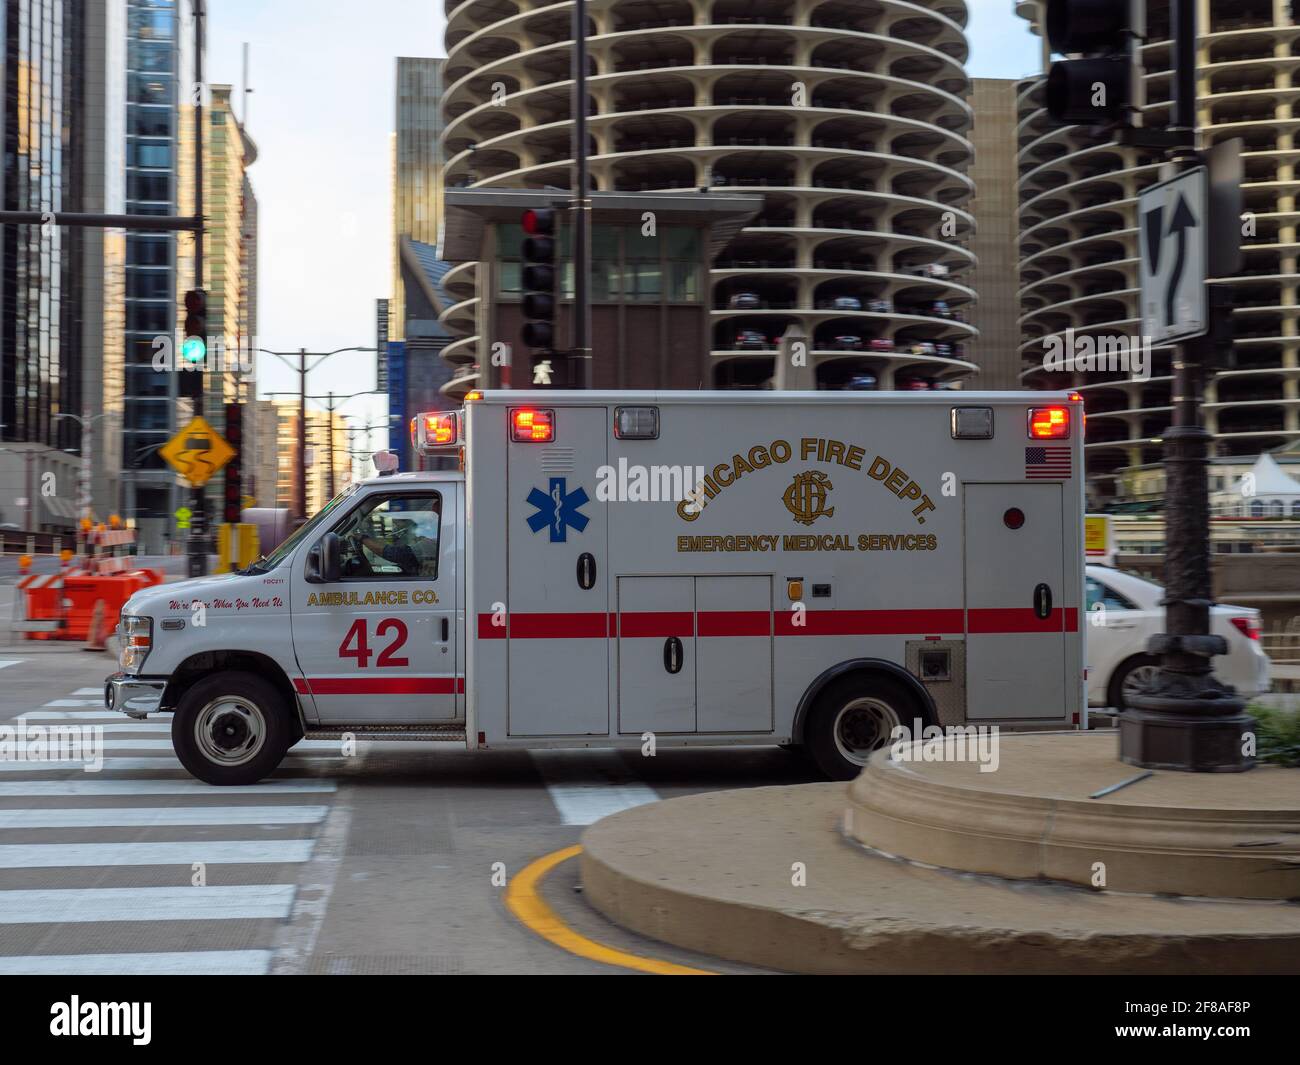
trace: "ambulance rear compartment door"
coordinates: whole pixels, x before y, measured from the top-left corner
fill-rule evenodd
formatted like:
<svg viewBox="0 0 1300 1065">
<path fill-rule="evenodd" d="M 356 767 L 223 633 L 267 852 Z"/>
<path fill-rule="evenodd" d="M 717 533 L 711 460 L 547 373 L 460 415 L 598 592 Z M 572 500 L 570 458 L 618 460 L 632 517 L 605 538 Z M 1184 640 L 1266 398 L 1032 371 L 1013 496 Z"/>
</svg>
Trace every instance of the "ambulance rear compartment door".
<svg viewBox="0 0 1300 1065">
<path fill-rule="evenodd" d="M 619 577 L 618 582 L 618 659 L 619 731 L 623 733 L 692 733 L 696 731 L 696 654 L 694 588 L 693 577 Z"/>
<path fill-rule="evenodd" d="M 773 730 L 772 618 L 772 577 L 745 574 L 696 577 L 697 641 L 697 730 L 704 733 L 765 732 Z"/>
<path fill-rule="evenodd" d="M 541 392 L 526 394 L 534 401 L 528 405 L 555 410 L 555 442 L 507 444 L 508 688 L 509 736 L 608 736 L 609 732 L 609 590 L 606 506 L 596 499 L 597 472 L 605 463 L 609 429 L 605 407 L 548 407 Z"/>
<path fill-rule="evenodd" d="M 1060 484 L 964 484 L 964 547 L 966 634 L 967 719 L 1062 719 L 1066 712 L 1066 655 L 1062 496 Z"/>
</svg>

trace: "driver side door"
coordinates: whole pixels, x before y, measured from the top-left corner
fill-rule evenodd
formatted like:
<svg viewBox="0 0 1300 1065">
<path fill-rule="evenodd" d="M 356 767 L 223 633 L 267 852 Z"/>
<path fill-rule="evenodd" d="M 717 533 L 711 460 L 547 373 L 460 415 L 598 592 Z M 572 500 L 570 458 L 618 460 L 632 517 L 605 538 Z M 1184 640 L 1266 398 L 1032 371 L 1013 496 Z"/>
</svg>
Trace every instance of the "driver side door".
<svg viewBox="0 0 1300 1065">
<path fill-rule="evenodd" d="M 368 494 L 328 529 L 342 539 L 339 580 L 323 581 L 307 557 L 295 575 L 292 620 L 295 652 L 302 675 L 299 694 L 312 699 L 320 724 L 426 724 L 455 720 L 463 681 L 456 671 L 456 494 L 450 484 L 447 491 L 405 489 Z"/>
</svg>

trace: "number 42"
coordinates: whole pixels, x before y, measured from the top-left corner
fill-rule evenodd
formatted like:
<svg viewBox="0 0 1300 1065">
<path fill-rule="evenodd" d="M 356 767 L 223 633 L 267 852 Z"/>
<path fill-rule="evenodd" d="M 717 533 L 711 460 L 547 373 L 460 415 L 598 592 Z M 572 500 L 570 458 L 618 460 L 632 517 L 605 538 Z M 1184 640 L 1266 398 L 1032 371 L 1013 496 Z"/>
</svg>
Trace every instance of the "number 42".
<svg viewBox="0 0 1300 1065">
<path fill-rule="evenodd" d="M 382 638 L 388 632 L 395 632 L 395 638 L 381 650 L 375 663 L 376 667 L 407 667 L 410 661 L 405 657 L 395 657 L 395 653 L 406 643 L 409 634 L 406 624 L 398 618 L 387 618 L 379 621 L 375 630 L 376 639 Z M 354 657 L 359 668 L 367 668 L 374 651 L 369 648 L 366 619 L 357 619 L 349 629 L 338 649 L 339 657 Z"/>
</svg>

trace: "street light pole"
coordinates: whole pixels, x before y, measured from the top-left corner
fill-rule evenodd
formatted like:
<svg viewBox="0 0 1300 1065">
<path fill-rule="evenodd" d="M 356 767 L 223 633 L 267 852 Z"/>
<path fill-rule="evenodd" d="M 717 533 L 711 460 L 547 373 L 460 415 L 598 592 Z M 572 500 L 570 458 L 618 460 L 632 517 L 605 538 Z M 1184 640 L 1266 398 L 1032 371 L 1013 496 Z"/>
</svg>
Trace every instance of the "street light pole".
<svg viewBox="0 0 1300 1065">
<path fill-rule="evenodd" d="M 78 482 L 78 506 L 81 521 L 87 521 L 91 519 L 93 508 L 91 457 L 91 425 L 100 419 L 107 417 L 109 412 L 105 412 L 89 417 L 76 415 L 64 412 L 53 415 L 54 420 L 67 419 L 77 422 L 80 430 L 80 458 Z"/>
<path fill-rule="evenodd" d="M 306 390 L 308 373 L 330 357 L 343 352 L 375 352 L 377 348 L 353 346 L 322 353 L 318 352 L 308 352 L 304 347 L 295 352 L 281 352 L 263 348 L 256 350 L 278 358 L 298 374 L 299 386 L 297 390 L 298 400 L 297 452 L 297 482 L 294 493 L 294 505 L 295 517 L 303 521 L 307 519 L 306 507 Z M 313 358 L 318 361 L 308 366 L 308 358 Z"/>
<path fill-rule="evenodd" d="M 327 407 L 327 436 L 328 458 L 328 499 L 333 499 L 336 493 L 335 478 L 333 422 L 334 414 L 334 394 L 330 391 Z"/>
</svg>

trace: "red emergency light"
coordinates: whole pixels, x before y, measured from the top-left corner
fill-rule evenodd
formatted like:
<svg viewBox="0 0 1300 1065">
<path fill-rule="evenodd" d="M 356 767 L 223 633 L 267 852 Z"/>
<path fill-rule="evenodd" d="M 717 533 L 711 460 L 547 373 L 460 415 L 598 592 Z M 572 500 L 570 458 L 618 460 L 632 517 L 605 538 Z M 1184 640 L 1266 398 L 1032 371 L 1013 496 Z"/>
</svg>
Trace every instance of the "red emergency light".
<svg viewBox="0 0 1300 1065">
<path fill-rule="evenodd" d="M 511 439 L 515 442 L 552 442 L 554 438 L 554 411 L 549 409 L 517 408 L 510 411 Z"/>
<path fill-rule="evenodd" d="M 460 424 L 458 412 L 422 412 L 410 420 L 410 432 L 412 445 L 423 453 L 435 448 L 442 448 L 454 445 L 458 442 L 460 435 Z"/>
<path fill-rule="evenodd" d="M 1029 412 L 1028 428 L 1030 439 L 1060 439 L 1069 437 L 1070 413 L 1067 407 L 1054 406 L 1048 407 L 1031 408 Z"/>
<path fill-rule="evenodd" d="M 427 445 L 448 445 L 457 442 L 457 420 L 455 414 L 451 413 L 444 414 L 427 414 L 423 416 L 424 438 Z"/>
</svg>

